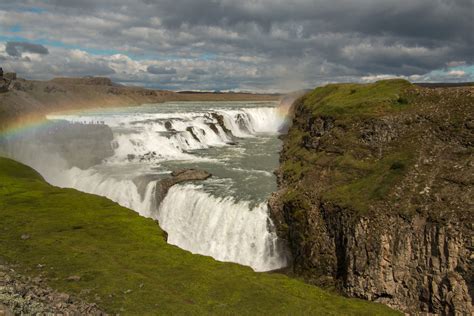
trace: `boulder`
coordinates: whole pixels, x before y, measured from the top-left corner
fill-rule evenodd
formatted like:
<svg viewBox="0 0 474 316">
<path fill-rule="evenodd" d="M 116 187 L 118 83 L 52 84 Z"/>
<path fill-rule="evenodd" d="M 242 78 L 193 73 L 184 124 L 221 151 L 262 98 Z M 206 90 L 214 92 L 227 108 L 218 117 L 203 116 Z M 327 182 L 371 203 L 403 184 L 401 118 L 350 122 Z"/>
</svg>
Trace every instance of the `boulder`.
<svg viewBox="0 0 474 316">
<path fill-rule="evenodd" d="M 170 178 L 164 179 L 157 183 L 156 194 L 156 199 L 159 204 L 165 197 L 168 191 L 173 185 L 184 182 L 191 181 L 200 181 L 205 180 L 212 176 L 210 173 L 204 170 L 190 169 L 180 169 L 172 172 Z"/>
</svg>

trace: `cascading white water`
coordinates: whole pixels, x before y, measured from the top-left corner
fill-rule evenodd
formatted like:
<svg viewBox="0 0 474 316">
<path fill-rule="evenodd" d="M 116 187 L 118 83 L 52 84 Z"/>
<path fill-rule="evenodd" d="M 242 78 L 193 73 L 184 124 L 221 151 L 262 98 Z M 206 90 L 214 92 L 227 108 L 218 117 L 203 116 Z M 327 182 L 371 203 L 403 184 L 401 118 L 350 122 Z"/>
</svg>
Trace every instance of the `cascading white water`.
<svg viewBox="0 0 474 316">
<path fill-rule="evenodd" d="M 287 265 L 284 250 L 275 233 L 268 230 L 271 224 L 266 203 L 262 203 L 251 209 L 249 201 L 237 202 L 232 198 L 217 198 L 199 190 L 199 187 L 192 185 L 180 185 L 172 187 L 159 208 L 158 219 L 162 228 L 168 233 L 168 242 L 197 254 L 209 255 L 218 260 L 235 262 L 253 267 L 255 271 L 265 271 L 280 268 Z"/>
<path fill-rule="evenodd" d="M 47 159 L 35 160 L 37 145 L 24 152 L 17 150 L 11 156 L 35 167 L 52 184 L 104 196 L 147 217 L 158 219 L 162 228 L 168 233 L 168 242 L 195 253 L 211 256 L 218 260 L 235 262 L 250 266 L 257 271 L 267 271 L 287 266 L 287 257 L 285 247 L 277 237 L 268 214 L 266 197 L 274 190 L 272 168 L 267 166 L 269 154 L 274 158 L 278 154 L 275 145 L 277 133 L 285 123 L 285 119 L 275 106 L 247 105 L 228 105 L 212 104 L 208 106 L 198 106 L 178 104 L 168 106 L 160 105 L 142 109 L 132 108 L 130 112 L 81 115 L 50 115 L 50 120 L 64 120 L 76 124 L 100 124 L 111 128 L 113 133 L 113 154 L 98 165 L 84 170 L 61 163 L 62 169 L 52 168 Z M 177 185 L 171 188 L 163 201 L 155 201 L 156 178 L 182 166 L 208 169 L 214 176 L 210 181 L 196 185 Z M 153 175 L 140 188 L 136 179 L 144 175 Z"/>
<path fill-rule="evenodd" d="M 59 119 L 77 123 L 94 123 L 99 121 L 116 129 L 114 139 L 115 155 L 111 160 L 117 162 L 152 153 L 156 159 L 191 160 L 196 157 L 187 153 L 193 150 L 224 146 L 232 141 L 231 136 L 242 137 L 253 137 L 257 134 L 261 133 L 276 134 L 285 123 L 285 118 L 276 107 L 255 107 L 257 108 L 229 109 L 218 109 L 201 112 L 181 114 L 172 113 L 166 114 L 161 113 L 130 117 L 124 120 L 120 120 L 115 116 L 95 116 L 79 117 L 60 115 L 49 115 L 49 119 Z M 231 135 L 227 134 L 212 115 L 213 113 L 221 115 L 226 128 L 230 131 Z M 172 132 L 172 135 L 162 135 L 168 131 Z"/>
<path fill-rule="evenodd" d="M 118 203 L 123 206 L 134 210 L 144 217 L 151 217 L 151 208 L 153 204 L 156 182 L 149 182 L 143 194 L 140 194 L 136 185 L 132 180 L 126 179 L 118 179 L 110 176 L 106 176 L 95 170 L 83 170 L 74 167 L 64 172 L 61 178 L 52 181 L 57 185 L 63 187 L 71 187 L 87 193 L 97 194 L 108 198 Z"/>
</svg>

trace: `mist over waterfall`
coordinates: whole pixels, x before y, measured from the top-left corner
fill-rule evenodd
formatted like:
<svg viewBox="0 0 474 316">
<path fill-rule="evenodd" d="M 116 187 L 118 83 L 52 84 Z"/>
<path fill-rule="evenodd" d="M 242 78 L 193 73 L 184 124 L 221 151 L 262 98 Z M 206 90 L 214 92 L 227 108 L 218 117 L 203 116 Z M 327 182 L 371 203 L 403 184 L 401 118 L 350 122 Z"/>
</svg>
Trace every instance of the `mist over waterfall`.
<svg viewBox="0 0 474 316">
<path fill-rule="evenodd" d="M 162 227 L 168 234 L 168 242 L 194 253 L 211 256 L 217 260 L 234 262 L 250 266 L 257 271 L 268 271 L 286 266 L 288 258 L 285 244 L 277 238 L 272 222 L 268 214 L 267 200 L 270 194 L 276 190 L 276 181 L 272 171 L 278 166 L 278 154 L 281 144 L 277 137 L 287 122 L 285 114 L 274 102 L 178 102 L 104 111 L 99 110 L 81 114 L 49 115 L 49 125 L 0 141 L 0 152 L 35 168 L 53 185 L 74 188 L 84 192 L 102 195 L 147 217 L 157 219 Z M 208 171 L 213 176 L 205 181 L 172 186 L 162 201 L 157 192 L 157 184 L 174 170 L 193 168 Z"/>
</svg>

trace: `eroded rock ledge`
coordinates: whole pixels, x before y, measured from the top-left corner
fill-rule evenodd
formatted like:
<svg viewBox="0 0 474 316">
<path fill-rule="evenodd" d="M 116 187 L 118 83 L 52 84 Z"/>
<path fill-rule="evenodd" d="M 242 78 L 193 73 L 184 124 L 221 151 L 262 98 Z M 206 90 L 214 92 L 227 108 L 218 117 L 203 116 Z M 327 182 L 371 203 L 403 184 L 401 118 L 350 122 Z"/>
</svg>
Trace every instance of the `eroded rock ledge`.
<svg viewBox="0 0 474 316">
<path fill-rule="evenodd" d="M 293 124 L 284 140 L 280 168 L 277 174 L 280 189 L 270 200 L 271 213 L 280 236 L 288 240 L 294 259 L 293 271 L 311 283 L 326 286 L 335 286 L 348 295 L 384 303 L 407 313 L 434 313 L 444 315 L 469 315 L 473 313 L 474 205 L 474 164 L 472 153 L 474 142 L 474 88 L 427 89 L 412 86 L 407 82 L 396 80 L 367 85 L 333 85 L 317 89 L 295 102 Z"/>
<path fill-rule="evenodd" d="M 156 201 L 162 202 L 165 197 L 168 191 L 173 185 L 184 182 L 193 181 L 200 181 L 208 179 L 211 175 L 210 173 L 204 170 L 192 169 L 180 169 L 172 172 L 170 177 L 162 180 L 157 183 L 156 192 Z"/>
</svg>

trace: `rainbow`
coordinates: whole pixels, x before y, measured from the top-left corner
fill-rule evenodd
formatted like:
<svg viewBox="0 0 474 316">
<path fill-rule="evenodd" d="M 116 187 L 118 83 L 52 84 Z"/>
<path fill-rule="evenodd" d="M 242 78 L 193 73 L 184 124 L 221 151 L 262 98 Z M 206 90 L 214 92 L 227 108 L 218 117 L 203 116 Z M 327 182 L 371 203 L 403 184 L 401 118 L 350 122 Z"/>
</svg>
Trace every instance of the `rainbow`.
<svg viewBox="0 0 474 316">
<path fill-rule="evenodd" d="M 56 119 L 48 119 L 48 116 L 61 115 L 88 115 L 96 113 L 102 113 L 100 114 L 111 113 L 115 113 L 119 112 L 124 111 L 125 108 L 90 108 L 88 109 L 83 109 L 69 110 L 47 113 L 48 114 L 40 113 L 36 113 L 28 114 L 16 119 L 11 122 L 7 122 L 4 126 L 0 126 L 0 137 L 11 138 L 34 130 L 43 127 L 47 127 L 53 125 Z"/>
<path fill-rule="evenodd" d="M 40 127 L 46 126 L 53 123 L 44 116 L 45 115 L 39 114 L 29 114 L 31 115 L 24 116 L 19 119 L 14 120 L 13 122 L 9 122 L 3 126 L 0 130 L 0 137 L 11 138 L 22 134 L 29 131 L 34 130 Z"/>
</svg>

